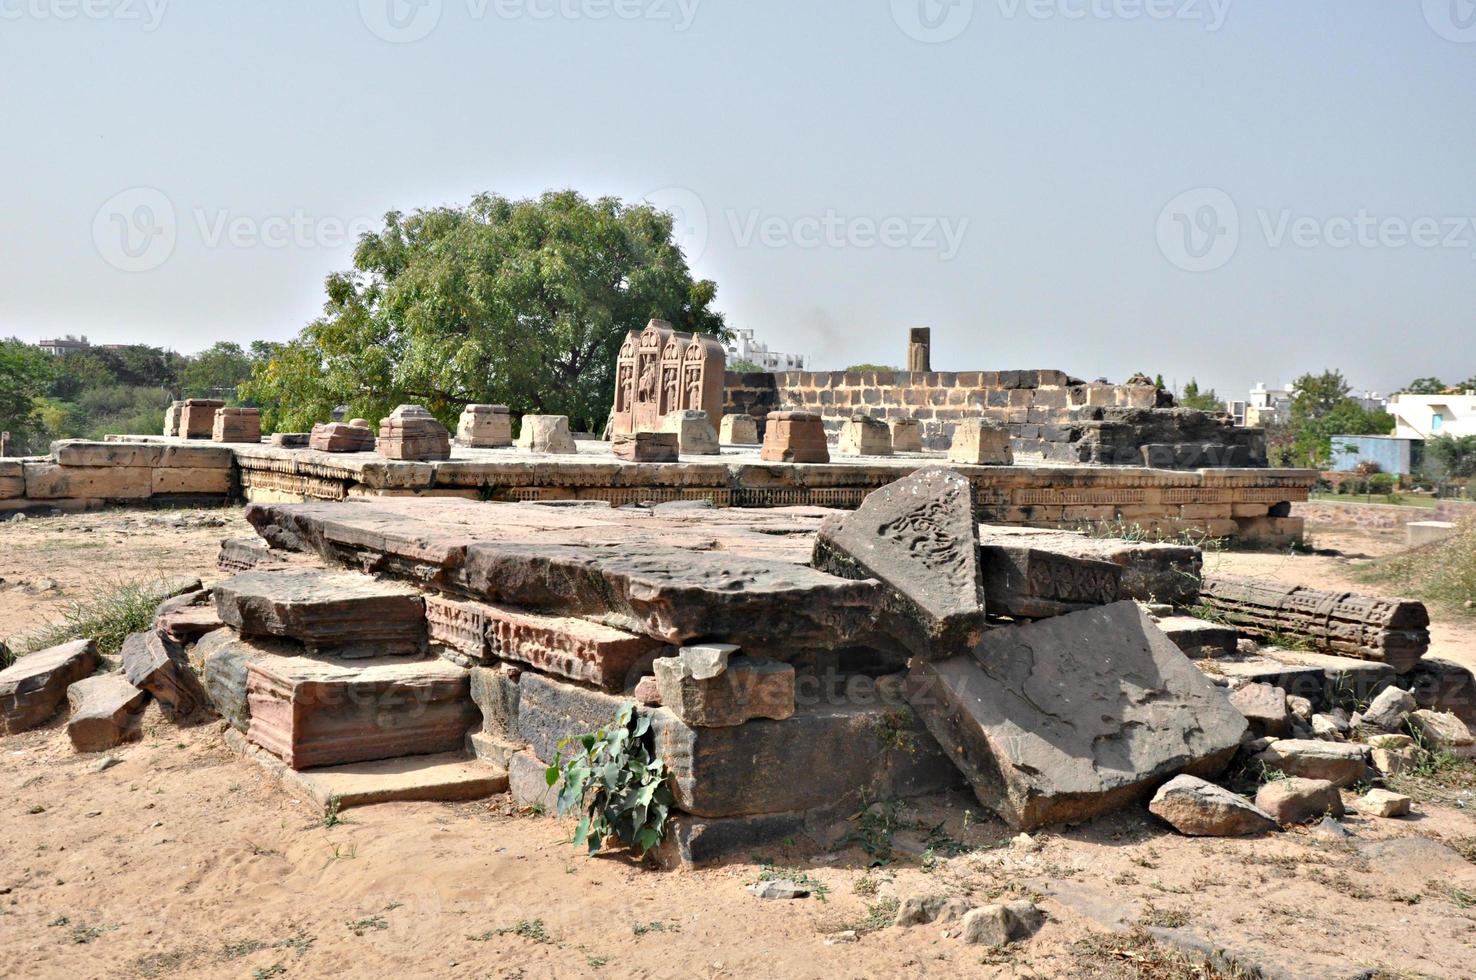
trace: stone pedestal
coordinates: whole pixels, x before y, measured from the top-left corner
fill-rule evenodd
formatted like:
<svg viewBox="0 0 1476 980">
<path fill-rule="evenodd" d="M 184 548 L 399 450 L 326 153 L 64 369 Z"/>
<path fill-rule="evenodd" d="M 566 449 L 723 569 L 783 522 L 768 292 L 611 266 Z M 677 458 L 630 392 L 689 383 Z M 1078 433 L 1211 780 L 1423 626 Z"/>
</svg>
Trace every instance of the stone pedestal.
<svg viewBox="0 0 1476 980">
<path fill-rule="evenodd" d="M 522 420 L 522 426 L 516 445 L 521 449 L 534 453 L 571 455 L 577 453 L 577 448 L 570 429 L 568 416 L 525 415 Z"/>
<path fill-rule="evenodd" d="M 741 414 L 724 415 L 721 421 L 720 436 L 720 443 L 730 445 L 758 445 L 760 441 L 758 435 L 757 421 L 751 415 Z"/>
<path fill-rule="evenodd" d="M 389 459 L 416 461 L 446 460 L 450 458 L 450 440 L 448 431 L 425 409 L 419 406 L 404 405 L 399 407 L 387 418 L 382 421 L 377 448 L 379 454 Z"/>
<path fill-rule="evenodd" d="M 714 430 L 705 411 L 697 410 L 680 410 L 668 414 L 663 420 L 662 431 L 666 433 L 675 433 L 679 439 L 680 451 L 682 455 L 719 455 L 719 446 L 718 435 Z"/>
<path fill-rule="evenodd" d="M 223 401 L 214 399 L 188 399 L 182 403 L 177 436 L 193 439 L 209 439 L 213 436 L 216 412 L 225 406 Z"/>
<path fill-rule="evenodd" d="M 681 451 L 679 434 L 670 432 L 639 432 L 628 434 L 615 434 L 612 443 L 612 451 L 617 458 L 635 462 L 677 462 Z"/>
<path fill-rule="evenodd" d="M 225 407 L 216 410 L 212 432 L 212 440 L 218 443 L 260 444 L 261 440 L 261 413 L 259 408 Z"/>
<path fill-rule="evenodd" d="M 819 415 L 803 412 L 781 411 L 769 414 L 761 456 L 763 460 L 773 462 L 804 463 L 828 463 L 830 458 L 823 425 Z"/>
<path fill-rule="evenodd" d="M 513 445 L 510 409 L 503 405 L 484 405 L 474 404 L 466 406 L 459 419 L 456 443 L 467 448 L 505 448 Z"/>
<path fill-rule="evenodd" d="M 910 418 L 893 419 L 890 423 L 892 447 L 895 452 L 923 452 L 922 435 L 922 426 L 918 420 Z"/>
<path fill-rule="evenodd" d="M 166 411 L 162 435 L 169 437 L 176 437 L 180 435 L 181 418 L 184 406 L 184 401 L 174 401 Z"/>
<path fill-rule="evenodd" d="M 980 418 L 965 420 L 957 424 L 949 454 L 950 461 L 974 465 L 1012 465 L 1013 459 L 1009 431 L 1001 424 L 992 420 Z"/>
<path fill-rule="evenodd" d="M 375 448 L 375 435 L 370 427 L 335 422 L 315 425 L 308 439 L 308 448 L 318 451 L 337 453 L 364 452 L 373 452 Z"/>
<path fill-rule="evenodd" d="M 891 430 L 885 422 L 865 415 L 857 415 L 843 425 L 839 439 L 838 454 L 844 456 L 891 456 L 893 452 Z"/>
</svg>

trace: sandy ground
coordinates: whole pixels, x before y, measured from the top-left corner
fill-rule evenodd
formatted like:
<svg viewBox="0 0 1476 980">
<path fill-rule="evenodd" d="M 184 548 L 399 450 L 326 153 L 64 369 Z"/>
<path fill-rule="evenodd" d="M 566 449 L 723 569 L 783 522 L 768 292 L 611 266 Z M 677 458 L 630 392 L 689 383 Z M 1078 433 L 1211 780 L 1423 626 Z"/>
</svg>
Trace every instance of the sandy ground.
<svg viewBox="0 0 1476 980">
<path fill-rule="evenodd" d="M 150 708 L 144 741 L 112 752 L 120 763 L 99 772 L 99 757 L 74 755 L 59 722 L 0 743 L 0 977 L 322 976 L 509 977 L 1193 976 L 1158 945 L 1123 936 L 1134 925 L 1159 928 L 1305 975 L 1472 976 L 1476 970 L 1476 867 L 1437 840 L 1476 856 L 1476 772 L 1408 787 L 1420 801 L 1416 818 L 1394 822 L 1349 816 L 1350 840 L 1329 842 L 1303 830 L 1250 841 L 1181 838 L 1138 810 L 1020 841 L 963 793 L 853 822 L 857 832 L 893 847 L 884 867 L 855 843 L 833 852 L 797 845 L 738 866 L 698 873 L 660 873 L 614 857 L 589 859 L 566 843 L 569 822 L 514 811 L 505 799 L 466 804 L 398 804 L 349 811 L 337 826 L 225 747 L 217 724 L 175 729 Z M 0 638 L 31 628 L 101 578 L 194 572 L 209 579 L 218 538 L 247 532 L 236 511 L 110 513 L 0 525 Z M 1039 936 L 1000 952 L 964 945 L 941 926 L 867 931 L 889 897 L 955 891 L 980 904 L 998 897 L 1034 896 L 1051 917 Z M 1212 556 L 1212 562 L 1297 580 L 1332 582 L 1344 559 L 1230 554 Z M 763 901 L 746 892 L 768 862 L 805 874 L 826 893 L 797 901 Z M 1471 643 L 1469 624 L 1442 633 L 1442 644 Z M 848 927 L 861 933 L 853 943 L 827 940 Z"/>
</svg>

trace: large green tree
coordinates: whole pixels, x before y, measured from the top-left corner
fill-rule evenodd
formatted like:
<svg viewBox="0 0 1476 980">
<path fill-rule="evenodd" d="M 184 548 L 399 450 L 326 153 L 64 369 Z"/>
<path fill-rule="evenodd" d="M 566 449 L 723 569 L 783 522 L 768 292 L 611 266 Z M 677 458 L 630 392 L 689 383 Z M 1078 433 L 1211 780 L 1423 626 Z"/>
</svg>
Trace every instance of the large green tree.
<svg viewBox="0 0 1476 980">
<path fill-rule="evenodd" d="M 1184 407 L 1207 412 L 1225 412 L 1225 403 L 1213 388 L 1201 389 L 1196 379 L 1192 378 L 1177 397 L 1178 404 Z"/>
<path fill-rule="evenodd" d="M 240 393 L 265 409 L 268 426 L 303 430 L 341 405 L 372 421 L 406 401 L 423 405 L 449 424 L 468 402 L 502 402 L 518 413 L 567 414 L 577 429 L 599 429 L 610 410 L 618 350 L 627 331 L 640 328 L 653 317 L 671 321 L 677 329 L 727 336 L 723 317 L 711 308 L 717 287 L 711 281 L 694 280 L 672 235 L 673 218 L 649 206 L 564 191 L 517 201 L 486 193 L 464 207 L 387 214 L 383 230 L 360 239 L 352 270 L 328 277 L 325 314 L 261 366 Z"/>
<path fill-rule="evenodd" d="M 1411 394 L 1441 394 L 1448 388 L 1443 381 L 1436 377 L 1425 377 L 1416 379 L 1402 390 Z"/>
<path fill-rule="evenodd" d="M 51 357 L 32 345 L 12 339 L 0 342 L 0 431 L 8 431 L 11 436 L 13 453 L 19 454 L 39 450 L 44 439 L 44 431 L 38 399 L 43 395 L 51 381 L 54 368 Z"/>
<path fill-rule="evenodd" d="M 1294 454 L 1298 462 L 1319 467 L 1331 457 L 1333 435 L 1386 435 L 1392 432 L 1395 422 L 1387 412 L 1365 410 L 1360 403 L 1351 398 L 1351 387 L 1340 371 L 1328 370 L 1318 374 L 1307 374 L 1296 380 L 1289 428 Z"/>
<path fill-rule="evenodd" d="M 1425 450 L 1427 461 L 1432 462 L 1439 478 L 1446 480 L 1476 476 L 1476 436 L 1457 437 L 1446 435 L 1425 441 Z"/>
</svg>

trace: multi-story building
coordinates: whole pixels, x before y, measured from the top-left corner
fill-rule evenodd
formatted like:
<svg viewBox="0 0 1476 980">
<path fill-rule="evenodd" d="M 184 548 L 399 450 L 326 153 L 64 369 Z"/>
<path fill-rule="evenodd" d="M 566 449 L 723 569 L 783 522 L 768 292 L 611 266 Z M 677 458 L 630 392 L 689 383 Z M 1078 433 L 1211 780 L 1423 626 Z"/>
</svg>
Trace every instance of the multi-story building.
<svg viewBox="0 0 1476 980">
<path fill-rule="evenodd" d="M 1243 403 L 1236 402 L 1234 406 L 1238 424 L 1254 427 L 1262 427 L 1274 424 L 1287 424 L 1290 420 L 1291 406 L 1296 393 L 1295 386 L 1288 384 L 1282 388 L 1270 389 L 1258 382 L 1250 391 L 1247 400 Z"/>
<path fill-rule="evenodd" d="M 1389 401 L 1387 409 L 1395 418 L 1396 426 L 1394 435 L 1398 437 L 1424 440 L 1448 435 L 1457 437 L 1476 435 L 1476 391 L 1467 391 L 1461 394 L 1442 394 L 1434 395 L 1403 393 L 1397 394 Z"/>
<path fill-rule="evenodd" d="M 86 337 L 78 338 L 68 336 L 61 339 L 42 339 L 37 344 L 38 348 L 49 355 L 58 356 L 72 352 L 86 350 L 91 346 Z"/>
<path fill-rule="evenodd" d="M 806 359 L 804 355 L 786 353 L 771 351 L 767 345 L 754 339 L 754 330 L 746 328 L 740 328 L 735 331 L 736 339 L 726 350 L 729 361 L 746 361 L 759 365 L 763 370 L 771 372 L 794 371 L 802 371 L 806 369 Z"/>
</svg>

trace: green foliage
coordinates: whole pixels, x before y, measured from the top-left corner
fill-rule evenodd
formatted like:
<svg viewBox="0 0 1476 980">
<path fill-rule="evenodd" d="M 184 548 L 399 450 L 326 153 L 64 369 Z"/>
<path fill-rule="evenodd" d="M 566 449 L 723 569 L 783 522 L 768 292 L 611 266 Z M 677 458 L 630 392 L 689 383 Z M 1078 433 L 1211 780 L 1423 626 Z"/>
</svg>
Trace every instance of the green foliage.
<svg viewBox="0 0 1476 980">
<path fill-rule="evenodd" d="M 44 426 L 36 399 L 51 381 L 54 369 L 52 358 L 35 347 L 17 340 L 0 341 L 0 431 L 7 431 L 11 434 L 13 454 L 20 455 L 39 451 L 45 439 Z"/>
<path fill-rule="evenodd" d="M 79 639 L 89 638 L 95 640 L 101 654 L 117 653 L 128 635 L 150 629 L 158 606 L 165 598 L 166 588 L 158 581 L 127 581 L 97 584 L 84 598 L 71 601 L 63 612 L 61 619 L 51 623 L 24 639 L 25 651 L 33 652 Z"/>
<path fill-rule="evenodd" d="M 738 373 L 766 373 L 767 369 L 760 365 L 752 361 L 744 359 L 737 359 L 727 364 L 726 369 L 728 371 Z"/>
<path fill-rule="evenodd" d="M 894 372 L 899 369 L 889 365 L 866 363 L 862 363 L 849 366 L 845 370 L 848 372 Z"/>
<path fill-rule="evenodd" d="M 1201 389 L 1196 379 L 1191 378 L 1190 382 L 1185 386 L 1183 392 L 1178 395 L 1176 399 L 1180 406 L 1207 412 L 1225 412 L 1225 404 L 1213 388 Z"/>
<path fill-rule="evenodd" d="M 1332 455 L 1332 437 L 1338 435 L 1388 435 L 1396 427 L 1393 417 L 1384 411 L 1370 412 L 1350 397 L 1351 387 L 1339 371 L 1329 370 L 1317 375 L 1305 374 L 1295 382 L 1297 393 L 1292 403 L 1290 424 L 1286 439 L 1287 452 L 1278 462 L 1315 466 L 1324 465 Z"/>
<path fill-rule="evenodd" d="M 1402 390 L 1404 392 L 1414 394 L 1442 394 L 1448 386 L 1438 378 L 1434 377 L 1417 378 Z"/>
<path fill-rule="evenodd" d="M 1463 479 L 1476 476 L 1476 436 L 1443 436 L 1425 441 L 1426 467 L 1434 466 L 1442 480 Z"/>
<path fill-rule="evenodd" d="M 257 365 L 267 363 L 282 345 L 259 341 L 252 343 L 249 353 L 233 342 L 218 342 L 210 348 L 186 360 L 179 370 L 178 379 L 181 397 L 215 397 L 231 402 L 238 401 L 238 387 L 250 380 Z"/>
<path fill-rule="evenodd" d="M 607 837 L 613 835 L 641 856 L 659 844 L 664 836 L 668 815 L 674 803 L 664 760 L 653 757 L 647 745 L 650 722 L 649 716 L 637 713 L 634 703 L 620 708 L 612 724 L 599 731 L 564 740 L 560 745 L 553 764 L 545 771 L 549 787 L 563 779 L 556 806 L 561 817 L 581 807 L 585 810 L 571 843 L 587 846 L 590 855 L 597 853 Z"/>
<path fill-rule="evenodd" d="M 677 329 L 727 336 L 722 316 L 711 308 L 717 286 L 694 278 L 672 237 L 673 217 L 644 204 L 628 204 L 609 197 L 590 201 L 571 189 L 517 202 L 492 194 L 477 195 L 468 206 L 386 214 L 384 230 L 361 238 L 351 270 L 328 277 L 325 313 L 261 367 L 242 392 L 264 408 L 269 425 L 301 429 L 326 418 L 336 405 L 348 404 L 351 414 L 376 419 L 404 401 L 421 404 L 450 424 L 468 401 L 509 404 L 514 413 L 567 414 L 577 429 L 600 430 L 613 398 L 615 362 L 625 335 L 654 317 L 670 321 Z"/>
<path fill-rule="evenodd" d="M 521 920 L 512 926 L 502 927 L 484 932 L 479 935 L 467 936 L 470 941 L 489 941 L 494 938 L 507 935 L 515 935 L 539 944 L 549 944 L 553 941 L 547 932 L 543 920 L 538 919 Z"/>
</svg>

